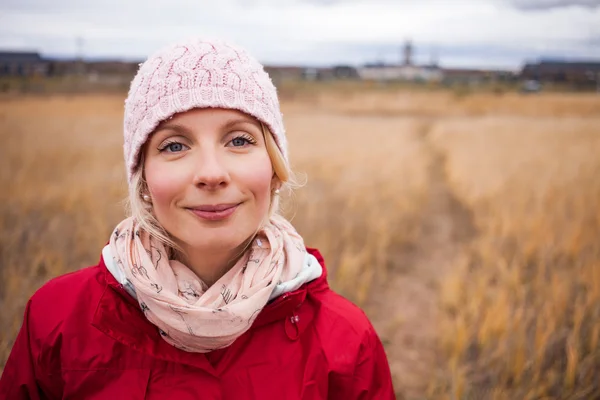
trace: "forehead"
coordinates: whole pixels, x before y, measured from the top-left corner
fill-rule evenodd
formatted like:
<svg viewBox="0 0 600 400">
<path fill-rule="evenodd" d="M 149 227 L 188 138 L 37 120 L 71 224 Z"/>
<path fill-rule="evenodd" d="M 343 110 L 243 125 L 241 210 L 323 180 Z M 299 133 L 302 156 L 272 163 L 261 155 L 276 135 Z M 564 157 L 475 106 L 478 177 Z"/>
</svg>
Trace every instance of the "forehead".
<svg viewBox="0 0 600 400">
<path fill-rule="evenodd" d="M 198 108 L 175 114 L 167 120 L 161 122 L 157 127 L 158 130 L 172 124 L 184 125 L 192 128 L 206 126 L 216 126 L 237 123 L 249 123 L 260 127 L 260 124 L 256 118 L 238 110 L 233 109 L 215 108 Z"/>
</svg>

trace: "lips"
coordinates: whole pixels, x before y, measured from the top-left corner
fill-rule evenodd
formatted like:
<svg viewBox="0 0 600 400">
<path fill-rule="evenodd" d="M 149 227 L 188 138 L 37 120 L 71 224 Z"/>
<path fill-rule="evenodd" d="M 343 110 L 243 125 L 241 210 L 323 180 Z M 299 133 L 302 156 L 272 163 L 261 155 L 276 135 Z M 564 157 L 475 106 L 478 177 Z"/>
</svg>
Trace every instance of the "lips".
<svg viewBox="0 0 600 400">
<path fill-rule="evenodd" d="M 188 208 L 193 214 L 203 219 L 211 221 L 216 221 L 225 219 L 234 213 L 237 209 L 241 203 L 230 203 L 228 204 L 204 205 Z"/>
</svg>

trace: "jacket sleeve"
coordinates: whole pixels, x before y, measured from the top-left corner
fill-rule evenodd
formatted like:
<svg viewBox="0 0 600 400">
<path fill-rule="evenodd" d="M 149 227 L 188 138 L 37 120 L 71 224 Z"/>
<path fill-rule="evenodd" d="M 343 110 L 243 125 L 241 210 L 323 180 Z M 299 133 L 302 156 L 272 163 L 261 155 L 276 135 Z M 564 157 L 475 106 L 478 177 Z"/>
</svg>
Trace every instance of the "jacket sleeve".
<svg viewBox="0 0 600 400">
<path fill-rule="evenodd" d="M 46 398 L 41 395 L 36 376 L 34 361 L 34 357 L 30 343 L 30 324 L 29 324 L 31 304 L 31 299 L 27 304 L 22 326 L 14 344 L 0 379 L 0 399 L 13 399 L 17 400 L 26 399 L 36 400 Z"/>
<path fill-rule="evenodd" d="M 363 341 L 353 377 L 352 392 L 348 398 L 354 400 L 392 400 L 397 398 L 393 386 L 390 369 L 386 354 L 380 339 L 372 326 L 370 326 Z"/>
</svg>

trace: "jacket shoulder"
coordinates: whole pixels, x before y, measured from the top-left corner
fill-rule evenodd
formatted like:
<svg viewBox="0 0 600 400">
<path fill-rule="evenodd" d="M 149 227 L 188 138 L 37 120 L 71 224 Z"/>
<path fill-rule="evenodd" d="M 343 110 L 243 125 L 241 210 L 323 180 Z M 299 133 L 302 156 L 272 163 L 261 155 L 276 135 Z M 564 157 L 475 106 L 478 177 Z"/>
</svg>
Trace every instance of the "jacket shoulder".
<svg viewBox="0 0 600 400">
<path fill-rule="evenodd" d="M 349 335 L 355 339 L 360 340 L 366 336 L 374 334 L 374 330 L 367 316 L 363 310 L 349 300 L 332 290 L 327 281 L 327 272 L 324 259 L 321 253 L 316 248 L 307 248 L 308 252 L 316 258 L 323 268 L 323 275 L 314 282 L 309 283 L 309 292 L 319 307 L 319 314 L 318 322 L 324 325 L 329 325 L 331 329 L 339 331 L 345 335 Z"/>
<path fill-rule="evenodd" d="M 80 317 L 90 318 L 93 314 L 92 307 L 97 303 L 105 288 L 104 272 L 100 265 L 95 265 L 59 276 L 50 280 L 34 293 L 30 300 L 29 318 L 31 326 L 36 330 L 38 335 L 42 335 L 68 320 L 75 318 L 81 322 Z"/>
<path fill-rule="evenodd" d="M 316 332 L 322 347 L 322 352 L 332 373 L 329 382 L 332 391 L 340 394 L 341 398 L 366 398 L 389 399 L 394 398 L 390 369 L 382 343 L 372 324 L 363 310 L 353 303 L 330 289 L 327 289 L 320 294 L 319 309 L 316 320 Z"/>
<path fill-rule="evenodd" d="M 48 299 L 59 300 L 70 300 L 84 292 L 89 295 L 104 289 L 104 272 L 100 265 L 90 266 L 52 278 L 48 281 L 33 294 L 32 301 L 43 301 Z"/>
<path fill-rule="evenodd" d="M 363 310 L 349 300 L 330 289 L 327 289 L 318 295 L 320 309 L 319 311 L 320 317 L 325 325 L 330 325 L 330 329 L 343 332 L 344 335 L 349 335 L 357 340 L 361 340 L 367 335 L 373 334 L 374 330 L 372 324 Z"/>
<path fill-rule="evenodd" d="M 328 288 L 313 296 L 317 302 L 317 309 L 314 327 L 324 355 L 332 369 L 345 376 L 354 376 L 356 367 L 365 359 L 372 358 L 381 346 L 381 341 L 366 314 L 357 306 L 347 299 Z"/>
</svg>

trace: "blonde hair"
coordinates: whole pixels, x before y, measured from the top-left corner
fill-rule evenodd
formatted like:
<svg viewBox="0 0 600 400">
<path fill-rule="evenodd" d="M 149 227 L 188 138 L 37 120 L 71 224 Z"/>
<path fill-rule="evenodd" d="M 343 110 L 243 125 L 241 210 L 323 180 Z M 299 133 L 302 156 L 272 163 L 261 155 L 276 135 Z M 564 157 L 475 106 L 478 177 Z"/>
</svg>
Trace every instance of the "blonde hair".
<svg viewBox="0 0 600 400">
<path fill-rule="evenodd" d="M 170 235 L 162 226 L 152 212 L 152 204 L 143 200 L 143 194 L 149 194 L 146 181 L 144 175 L 144 147 L 141 148 L 137 170 L 132 173 L 127 202 L 127 208 L 128 214 L 136 220 L 144 230 L 164 244 L 166 248 L 172 252 L 177 251 L 181 252 L 182 250 L 175 242 Z M 277 144 L 271 131 L 262 122 L 260 123 L 267 153 L 269 156 L 272 166 L 274 175 L 277 179 L 280 186 L 273 189 L 279 189 L 281 193 L 291 193 L 292 190 L 300 186 L 297 182 L 295 175 L 289 166 Z M 269 218 L 280 212 L 280 195 L 276 193 L 272 190 L 270 204 L 268 214 Z M 258 227 L 257 232 L 262 228 Z"/>
</svg>

